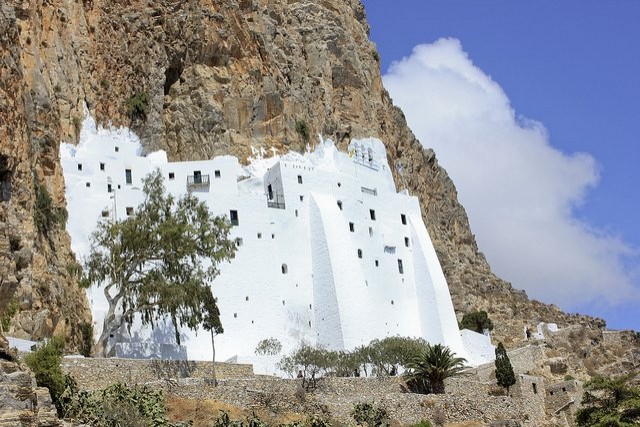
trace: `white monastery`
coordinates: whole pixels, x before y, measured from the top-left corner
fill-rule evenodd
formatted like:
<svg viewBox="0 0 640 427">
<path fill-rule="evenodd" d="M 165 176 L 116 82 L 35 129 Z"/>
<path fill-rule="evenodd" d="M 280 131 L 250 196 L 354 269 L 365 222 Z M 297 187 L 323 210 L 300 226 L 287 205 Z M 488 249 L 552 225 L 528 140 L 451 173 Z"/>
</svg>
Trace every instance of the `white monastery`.
<svg viewBox="0 0 640 427">
<path fill-rule="evenodd" d="M 115 130 L 97 129 L 94 120 L 87 114 L 78 146 L 63 144 L 61 148 L 69 215 L 68 225 L 73 249 L 80 260 L 89 253 L 89 238 L 97 223 L 105 218 L 121 219 L 133 214 L 142 199 L 142 178 L 156 168 L 161 168 L 168 191 L 177 196 L 190 190 L 206 203 L 215 214 L 228 216 L 234 226 L 231 233 L 238 247 L 235 260 L 221 266 L 221 274 L 211 285 L 218 300 L 225 333 L 216 338 L 216 359 L 253 363 L 271 369 L 277 359 L 266 360 L 253 355 L 257 342 L 273 336 L 281 341 L 284 355 L 304 342 L 337 350 L 352 349 L 374 339 L 395 335 L 421 337 L 432 343 L 443 343 L 475 365 L 494 359 L 494 352 L 488 336 L 465 330 L 459 330 L 445 277 L 421 215 L 418 199 L 404 191 L 397 193 L 382 141 L 373 138 L 351 141 L 348 154 L 339 152 L 331 141 L 322 141 L 315 150 L 304 155 L 292 152 L 265 158 L 256 150 L 248 166 L 242 167 L 235 157 L 223 156 L 204 161 L 170 162 L 162 151 L 143 156 L 139 140 L 125 129 Z M 211 359 L 211 344 L 208 332 L 182 331 L 189 359 Z M 101 328 L 107 305 L 101 289 L 88 290 L 97 332 Z M 123 341 L 150 340 L 170 342 L 170 338 L 134 327 L 133 337 L 115 337 Z M 126 356 L 132 345 L 120 345 L 120 354 Z M 164 357 L 185 357 L 184 352 Z"/>
</svg>

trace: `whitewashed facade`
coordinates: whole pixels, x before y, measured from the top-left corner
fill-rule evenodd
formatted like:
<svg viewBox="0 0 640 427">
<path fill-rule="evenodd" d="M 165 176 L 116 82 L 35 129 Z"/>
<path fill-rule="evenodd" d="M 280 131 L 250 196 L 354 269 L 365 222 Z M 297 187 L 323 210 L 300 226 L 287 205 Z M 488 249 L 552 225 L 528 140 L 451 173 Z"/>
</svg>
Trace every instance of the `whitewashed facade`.
<svg viewBox="0 0 640 427">
<path fill-rule="evenodd" d="M 206 203 L 215 214 L 228 216 L 234 224 L 232 236 L 238 243 L 237 255 L 231 263 L 222 266 L 220 276 L 212 283 L 214 294 L 218 297 L 225 333 L 216 339 L 217 359 L 222 360 L 237 357 L 238 361 L 261 363 L 254 355 L 256 344 L 264 338 L 275 337 L 282 341 L 285 354 L 304 341 L 334 349 L 351 349 L 377 338 L 396 335 L 422 337 L 433 343 L 443 343 L 476 364 L 491 358 L 493 353 L 489 339 L 477 333 L 465 342 L 458 328 L 447 284 L 422 217 L 417 198 L 396 190 L 382 142 L 374 138 L 352 141 L 349 154 L 337 151 L 332 142 L 321 142 L 313 153 L 290 153 L 265 159 L 258 153 L 245 168 L 234 157 L 224 156 L 205 161 L 169 162 L 162 151 L 142 157 L 138 138 L 124 130 L 97 130 L 89 116 L 85 121 L 79 146 L 63 145 L 61 152 L 69 214 L 68 229 L 72 238 L 72 246 L 79 260 L 88 253 L 88 239 L 97 222 L 107 217 L 123 218 L 134 213 L 142 198 L 142 178 L 155 168 L 161 168 L 168 191 L 177 196 L 190 190 Z M 184 331 L 189 359 L 209 359 L 211 354 L 209 333 Z M 101 328 L 107 306 L 101 289 L 91 289 L 90 296 L 97 329 Z M 149 338 L 149 332 L 136 329 L 136 335 Z"/>
</svg>

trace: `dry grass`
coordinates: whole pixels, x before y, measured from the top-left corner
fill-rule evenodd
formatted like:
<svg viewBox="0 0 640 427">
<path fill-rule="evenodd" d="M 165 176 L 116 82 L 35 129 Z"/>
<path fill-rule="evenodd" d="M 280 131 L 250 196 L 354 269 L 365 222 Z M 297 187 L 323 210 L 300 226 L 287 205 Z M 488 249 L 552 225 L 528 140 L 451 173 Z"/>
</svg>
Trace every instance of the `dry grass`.
<svg viewBox="0 0 640 427">
<path fill-rule="evenodd" d="M 257 409 L 254 411 L 247 409 L 238 407 L 215 400 L 199 400 L 187 399 L 172 395 L 167 395 L 166 399 L 166 406 L 168 417 L 171 422 L 192 421 L 194 427 L 210 427 L 219 416 L 221 410 L 227 412 L 231 420 L 245 420 L 254 412 L 260 419 L 275 425 L 289 423 L 304 419 L 304 415 L 292 413 L 285 413 L 274 416 L 269 412 L 263 409 Z"/>
<path fill-rule="evenodd" d="M 458 423 L 446 424 L 446 427 L 484 427 L 484 423 L 477 421 L 464 421 L 466 422 Z"/>
</svg>

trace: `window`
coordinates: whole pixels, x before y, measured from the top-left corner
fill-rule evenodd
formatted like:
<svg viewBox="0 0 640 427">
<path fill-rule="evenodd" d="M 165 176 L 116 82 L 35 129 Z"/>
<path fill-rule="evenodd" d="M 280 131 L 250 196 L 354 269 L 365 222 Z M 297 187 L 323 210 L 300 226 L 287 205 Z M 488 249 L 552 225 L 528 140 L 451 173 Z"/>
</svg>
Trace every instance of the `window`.
<svg viewBox="0 0 640 427">
<path fill-rule="evenodd" d="M 408 247 L 410 246 L 410 242 L 409 237 L 404 237 L 405 246 Z"/>
<path fill-rule="evenodd" d="M 262 233 L 257 233 L 257 238 L 260 239 L 262 238 Z"/>
<path fill-rule="evenodd" d="M 173 172 L 169 172 L 168 176 L 169 178 L 169 180 L 174 180 L 175 178 L 175 173 Z"/>
<path fill-rule="evenodd" d="M 337 204 L 340 210 L 344 209 L 343 208 L 343 206 L 342 201 L 338 200 L 340 201 L 337 201 Z"/>
<path fill-rule="evenodd" d="M 404 274 L 403 263 L 401 259 L 398 259 L 398 269 L 400 274 Z"/>
<path fill-rule="evenodd" d="M 112 186 L 111 184 L 107 184 L 107 189 L 108 193 L 111 193 L 112 191 Z"/>
<path fill-rule="evenodd" d="M 394 305 L 394 300 L 391 300 L 391 305 Z"/>
<path fill-rule="evenodd" d="M 194 183 L 197 184 L 201 184 L 202 182 L 202 176 L 201 171 L 197 170 L 199 171 L 194 171 L 193 175 L 194 177 Z"/>
<path fill-rule="evenodd" d="M 132 173 L 131 169 L 125 169 L 125 176 L 126 184 L 132 184 Z"/>
<path fill-rule="evenodd" d="M 362 250 L 360 249 L 358 249 L 357 252 L 358 258 L 362 258 L 363 256 Z"/>
<path fill-rule="evenodd" d="M 378 267 L 379 267 L 379 260 L 376 259 L 374 262 L 375 266 Z"/>
<path fill-rule="evenodd" d="M 407 224 L 406 215 L 404 214 L 399 215 L 401 216 L 401 221 L 403 225 L 406 225 Z"/>
<path fill-rule="evenodd" d="M 230 221 L 232 225 L 239 225 L 239 221 L 238 212 L 237 210 L 230 210 Z"/>
<path fill-rule="evenodd" d="M 245 298 L 245 301 L 249 301 L 249 297 L 247 295 Z"/>
<path fill-rule="evenodd" d="M 91 185 L 90 182 L 86 182 L 85 185 L 88 189 Z"/>
<path fill-rule="evenodd" d="M 119 152 L 119 147 L 117 146 L 115 146 L 115 152 Z"/>
<path fill-rule="evenodd" d="M 295 216 L 298 217 L 298 211 L 296 208 L 295 212 Z"/>
<path fill-rule="evenodd" d="M 104 217 L 108 217 L 109 215 L 109 211 L 107 210 L 103 210 L 101 213 L 101 215 L 104 219 Z"/>
<path fill-rule="evenodd" d="M 275 239 L 275 235 L 273 232 L 271 235 L 272 240 L 273 239 Z"/>
<path fill-rule="evenodd" d="M 235 243 L 236 243 L 236 247 L 238 247 L 242 246 L 243 242 L 243 239 L 241 238 L 236 238 Z"/>
<path fill-rule="evenodd" d="M 133 207 L 126 207 L 126 215 L 129 216 L 133 215 Z"/>
<path fill-rule="evenodd" d="M 309 304 L 309 309 L 312 309 L 312 304 Z"/>
<path fill-rule="evenodd" d="M 267 188 L 268 194 L 268 199 L 271 200 L 273 199 L 273 189 L 271 184 L 269 184 Z"/>
<path fill-rule="evenodd" d="M 288 274 L 288 268 L 287 264 L 283 263 L 281 267 L 282 274 Z"/>
<path fill-rule="evenodd" d="M 121 189 L 121 185 L 119 183 L 117 186 L 118 189 Z"/>
<path fill-rule="evenodd" d="M 376 220 L 376 217 L 375 210 L 371 209 L 368 211 L 370 212 L 370 216 L 371 220 Z"/>
<path fill-rule="evenodd" d="M 78 171 L 82 171 L 83 169 L 83 167 L 81 163 L 78 163 L 77 167 Z"/>
<path fill-rule="evenodd" d="M 301 184 L 303 183 L 302 175 L 298 175 L 297 178 L 298 183 Z"/>
<path fill-rule="evenodd" d="M 355 228 L 354 229 L 354 224 L 353 222 L 349 222 L 349 226 L 350 232 L 354 232 Z"/>
<path fill-rule="evenodd" d="M 216 178 L 220 178 L 221 176 L 221 171 L 219 170 L 215 170 L 214 173 L 214 177 Z"/>
<path fill-rule="evenodd" d="M 100 162 L 102 163 L 98 164 L 100 165 L 100 170 L 103 171 L 105 170 L 105 163 Z"/>
<path fill-rule="evenodd" d="M 304 200 L 304 196 L 302 195 L 300 195 L 299 198 L 301 202 Z"/>
<path fill-rule="evenodd" d="M 369 234 L 371 238 L 373 235 L 373 228 L 371 227 L 369 227 Z"/>
<path fill-rule="evenodd" d="M 285 305 L 285 300 L 282 300 L 282 305 Z"/>
<path fill-rule="evenodd" d="M 237 318 L 237 313 L 234 313 L 234 318 Z"/>
</svg>

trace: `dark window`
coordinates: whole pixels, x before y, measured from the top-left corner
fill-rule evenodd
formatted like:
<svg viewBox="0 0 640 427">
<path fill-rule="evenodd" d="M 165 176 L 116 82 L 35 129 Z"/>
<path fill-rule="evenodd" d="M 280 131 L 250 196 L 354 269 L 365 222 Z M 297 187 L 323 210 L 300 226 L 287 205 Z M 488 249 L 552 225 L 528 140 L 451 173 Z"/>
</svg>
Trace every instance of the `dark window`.
<svg viewBox="0 0 640 427">
<path fill-rule="evenodd" d="M 262 238 L 262 233 L 257 233 L 257 238 L 260 239 Z"/>
<path fill-rule="evenodd" d="M 370 210 L 370 216 L 371 220 L 376 220 L 375 210 L 371 209 Z"/>
<path fill-rule="evenodd" d="M 298 210 L 295 210 L 295 216 L 298 217 Z"/>
<path fill-rule="evenodd" d="M 236 238 L 236 246 L 238 247 L 242 246 L 243 242 L 243 239 L 241 238 Z"/>
<path fill-rule="evenodd" d="M 129 216 L 133 215 L 134 209 L 133 211 L 133 207 L 126 207 L 126 215 Z"/>
<path fill-rule="evenodd" d="M 170 180 L 174 180 L 175 178 L 175 173 L 173 172 L 169 172 L 169 174 L 168 175 Z"/>
<path fill-rule="evenodd" d="M 379 267 L 379 260 L 376 259 L 375 262 L 375 266 L 378 267 Z"/>
<path fill-rule="evenodd" d="M 272 239 L 275 239 L 275 234 L 272 233 L 271 235 Z"/>
<path fill-rule="evenodd" d="M 90 187 L 91 186 L 90 182 L 86 182 L 85 186 L 86 184 L 86 187 Z"/>
<path fill-rule="evenodd" d="M 410 241 L 408 237 L 404 237 L 405 246 L 408 247 L 410 246 Z"/>
<path fill-rule="evenodd" d="M 125 174 L 126 184 L 132 184 L 132 173 L 131 169 L 125 169 Z"/>
<path fill-rule="evenodd" d="M 406 225 L 407 223 L 406 219 L 406 215 L 405 214 L 401 214 L 401 221 L 403 225 Z"/>
<path fill-rule="evenodd" d="M 297 178 L 299 184 L 302 184 L 303 182 L 302 175 L 298 175 Z"/>
<path fill-rule="evenodd" d="M 119 152 L 119 148 L 117 145 L 115 148 L 115 152 Z"/>
<path fill-rule="evenodd" d="M 118 189 L 121 189 L 121 187 L 119 183 L 117 186 Z"/>
<path fill-rule="evenodd" d="M 343 206 L 342 201 L 337 201 L 337 204 L 340 210 L 344 209 L 343 208 Z"/>
<path fill-rule="evenodd" d="M 249 301 L 249 297 L 247 295 L 245 298 L 245 301 Z"/>
<path fill-rule="evenodd" d="M 78 171 L 82 171 L 83 167 L 82 164 L 78 163 L 77 167 Z"/>
<path fill-rule="evenodd" d="M 202 176 L 201 171 L 194 171 L 194 183 L 197 184 L 201 184 L 202 182 Z"/>
<path fill-rule="evenodd" d="M 107 189 L 108 193 L 112 192 L 112 186 L 111 184 L 107 184 Z"/>
<path fill-rule="evenodd" d="M 230 221 L 232 225 L 239 225 L 239 221 L 238 212 L 237 210 L 230 210 Z"/>
<path fill-rule="evenodd" d="M 299 198 L 301 202 L 304 200 L 304 196 L 302 195 L 300 195 Z"/>
<path fill-rule="evenodd" d="M 288 274 L 288 268 L 287 264 L 282 264 L 281 268 L 282 274 Z"/>
<path fill-rule="evenodd" d="M 373 235 L 373 228 L 371 227 L 369 227 L 369 234 L 371 238 Z"/>
<path fill-rule="evenodd" d="M 362 251 L 363 250 L 359 249 L 357 251 L 358 258 L 362 258 Z"/>
<path fill-rule="evenodd" d="M 391 300 L 391 305 L 394 305 L 394 300 Z"/>
<path fill-rule="evenodd" d="M 105 163 L 100 163 L 100 170 L 103 171 L 105 170 Z"/>
<path fill-rule="evenodd" d="M 354 224 L 353 222 L 349 222 L 349 226 L 350 232 L 354 232 Z"/>
<path fill-rule="evenodd" d="M 109 211 L 107 210 L 103 210 L 101 213 L 102 217 L 108 217 L 109 215 Z"/>
<path fill-rule="evenodd" d="M 269 184 L 267 189 L 268 191 L 268 199 L 271 200 L 273 199 L 273 191 L 272 186 L 273 185 Z"/>
<path fill-rule="evenodd" d="M 221 177 L 221 173 L 220 170 L 215 170 L 214 172 L 214 176 L 215 178 L 219 178 Z"/>
<path fill-rule="evenodd" d="M 237 318 L 237 313 L 234 313 L 234 318 Z"/>
<path fill-rule="evenodd" d="M 398 266 L 399 272 L 400 274 L 404 274 L 403 263 L 401 259 L 398 259 Z"/>
</svg>

